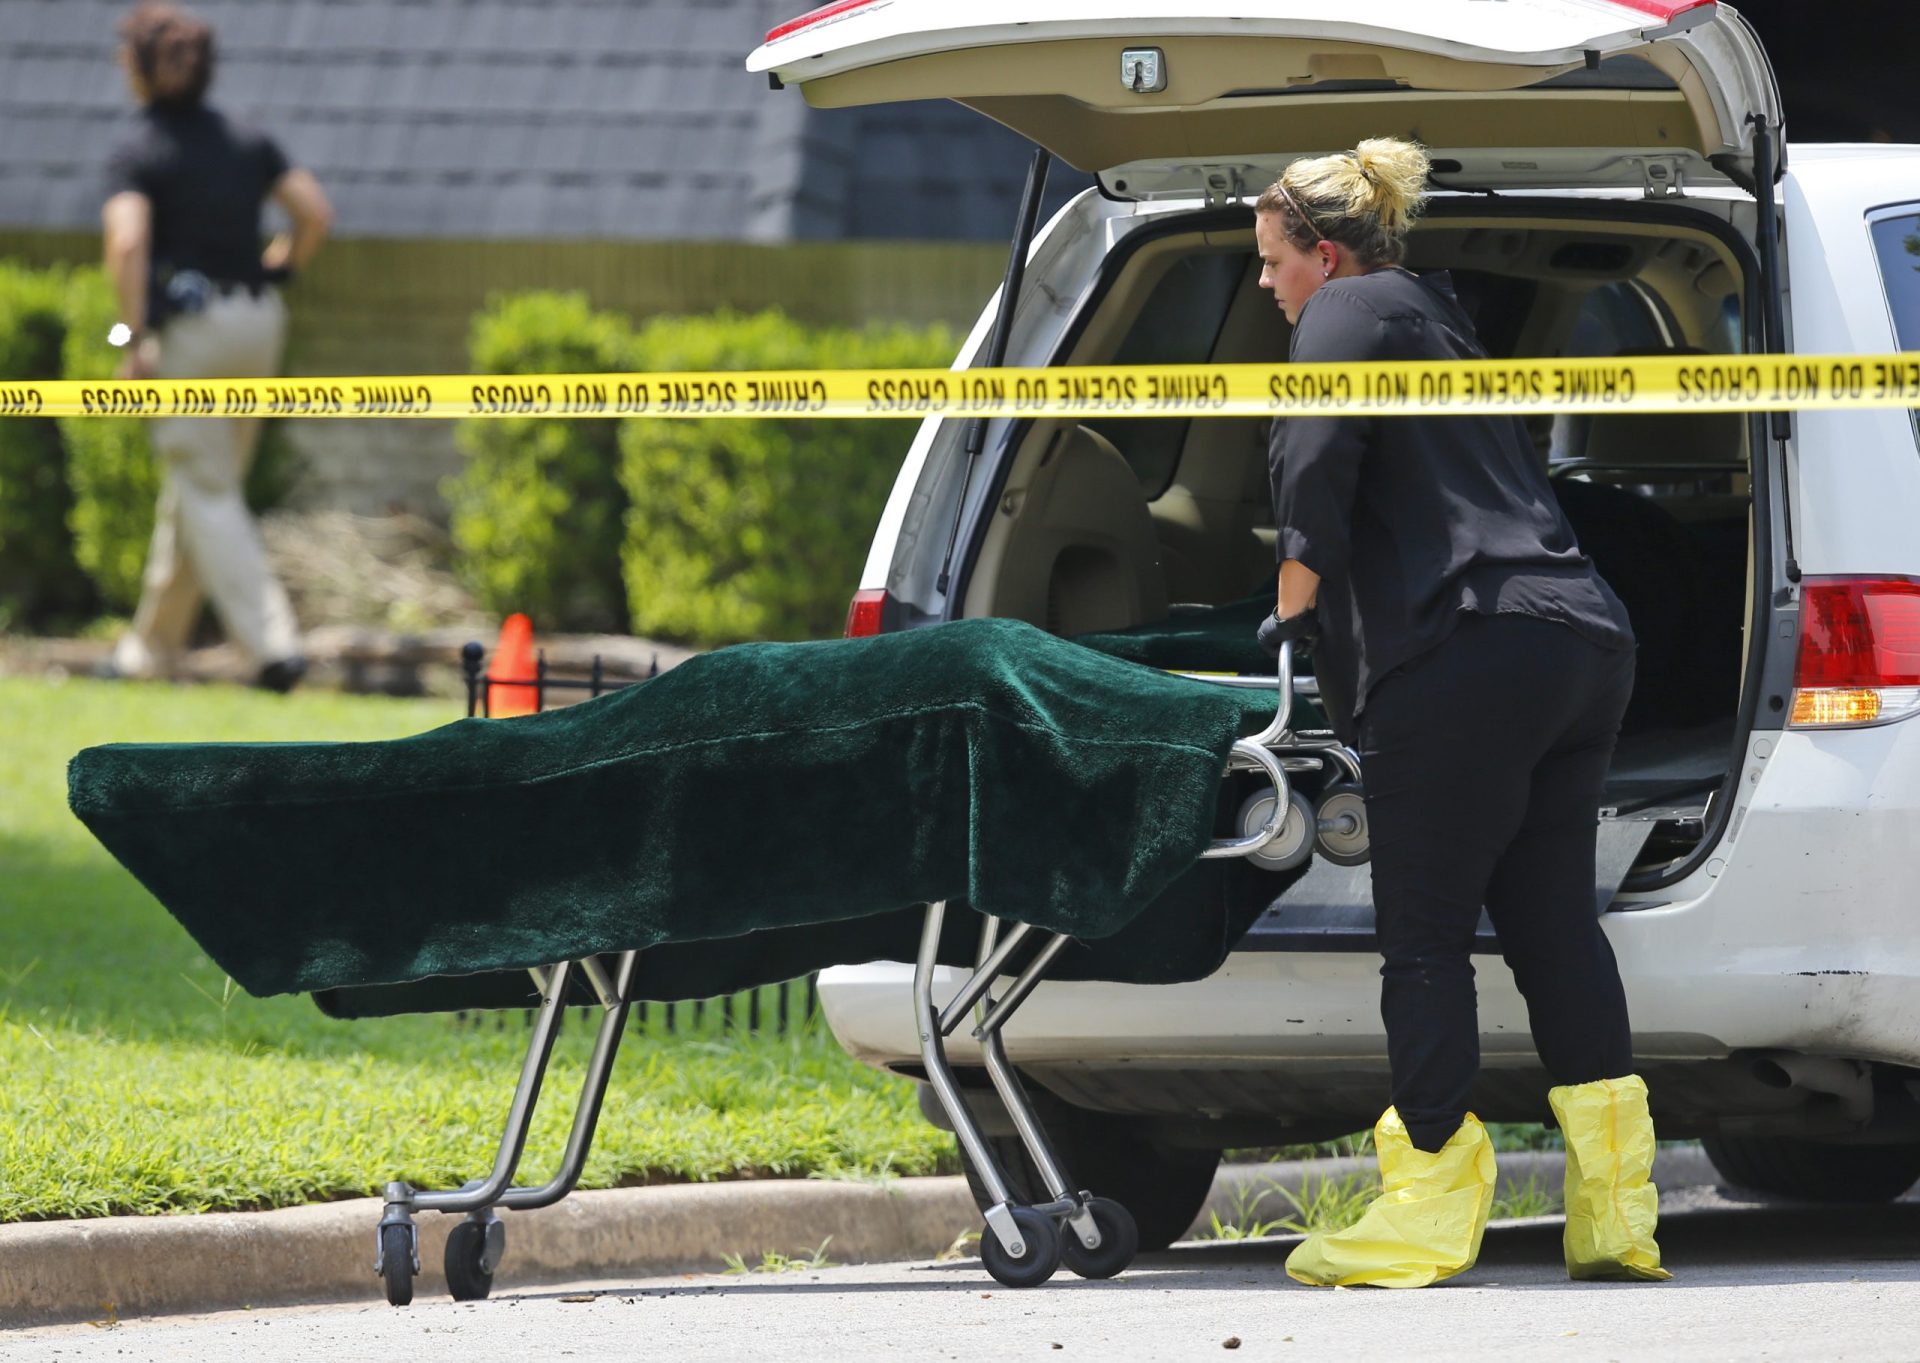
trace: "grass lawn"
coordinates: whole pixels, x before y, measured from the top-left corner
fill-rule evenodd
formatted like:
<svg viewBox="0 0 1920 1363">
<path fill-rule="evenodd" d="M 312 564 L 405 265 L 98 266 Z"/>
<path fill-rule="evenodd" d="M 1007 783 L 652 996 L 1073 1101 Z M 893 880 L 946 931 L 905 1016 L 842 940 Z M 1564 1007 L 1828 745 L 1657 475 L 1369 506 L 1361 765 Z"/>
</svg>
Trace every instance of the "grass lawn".
<svg viewBox="0 0 1920 1363">
<path fill-rule="evenodd" d="M 478 1026 L 436 1016 L 346 1023 L 325 1019 L 306 998 L 253 999 L 237 992 L 164 910 L 98 846 L 65 807 L 64 764 L 79 748 L 108 741 L 376 739 L 414 733 L 455 717 L 448 703 L 304 694 L 283 698 L 243 691 L 0 678 L 0 1086 L 0 1221 L 270 1206 L 373 1193 L 390 1177 L 443 1187 L 486 1172 L 527 1036 L 519 1014 L 487 1016 Z M 855 1065 L 818 1026 L 794 1037 L 628 1035 L 583 1184 L 773 1175 L 869 1176 L 954 1170 L 953 1141 L 920 1119 L 909 1085 Z M 543 1180 L 559 1154 L 590 1037 L 573 1014 L 562 1036 L 521 1178 Z"/>
</svg>

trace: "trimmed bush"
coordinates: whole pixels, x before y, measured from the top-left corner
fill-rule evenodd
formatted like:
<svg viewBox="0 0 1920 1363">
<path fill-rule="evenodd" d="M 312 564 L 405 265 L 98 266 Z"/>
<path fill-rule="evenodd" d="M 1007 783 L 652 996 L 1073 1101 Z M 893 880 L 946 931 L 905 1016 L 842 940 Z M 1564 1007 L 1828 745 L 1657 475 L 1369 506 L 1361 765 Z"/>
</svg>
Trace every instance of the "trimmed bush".
<svg viewBox="0 0 1920 1363">
<path fill-rule="evenodd" d="M 70 417 L 60 419 L 74 501 L 71 517 L 75 556 L 110 607 L 129 612 L 137 602 L 160 482 L 143 418 Z M 63 371 L 72 381 L 112 378 L 122 355 L 104 340 L 119 314 L 113 290 L 101 270 L 75 271 L 69 288 Z"/>
<path fill-rule="evenodd" d="M 630 505 L 622 560 L 633 629 L 641 635 L 713 645 L 756 639 L 793 640 L 837 635 L 867 551 L 874 526 L 915 428 L 905 420 L 631 419 L 620 424 L 620 473 Z M 948 328 L 871 327 L 862 331 L 809 329 L 778 313 L 654 319 L 635 336 L 634 368 L 643 371 L 945 366 L 958 345 Z"/>
<path fill-rule="evenodd" d="M 0 630 L 75 623 L 92 610 L 95 593 L 75 557 L 69 522 L 73 501 L 61 433 L 52 418 L 8 418 L 0 421 Z M 0 261 L 0 380 L 48 381 L 60 377 L 65 334 L 67 277 L 63 270 L 32 270 Z"/>
<path fill-rule="evenodd" d="M 541 628 L 618 630 L 627 617 L 619 557 L 626 500 L 618 475 L 617 423 L 613 420 L 513 418 L 463 420 L 455 437 L 469 461 L 462 474 L 444 482 L 458 570 L 483 605 L 498 614 L 525 610 Z M 535 292 L 494 298 L 473 320 L 468 343 L 473 372 L 490 374 L 599 373 L 631 369 L 633 335 L 624 316 L 594 310 L 583 293 Z"/>
</svg>

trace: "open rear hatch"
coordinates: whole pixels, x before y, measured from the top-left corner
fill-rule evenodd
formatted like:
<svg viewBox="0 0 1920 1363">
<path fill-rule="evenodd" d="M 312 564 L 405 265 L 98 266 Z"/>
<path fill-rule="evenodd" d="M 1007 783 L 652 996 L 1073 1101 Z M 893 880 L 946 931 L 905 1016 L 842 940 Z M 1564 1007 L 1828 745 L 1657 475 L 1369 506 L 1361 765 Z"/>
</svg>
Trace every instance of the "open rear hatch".
<svg viewBox="0 0 1920 1363">
<path fill-rule="evenodd" d="M 1294 157 L 1346 148 L 1367 137 L 1398 136 L 1421 140 L 1435 156 L 1436 184 L 1469 188 L 1644 187 L 1662 193 L 1686 184 L 1752 184 L 1751 116 L 1779 126 L 1779 98 L 1767 59 L 1742 17 L 1716 0 L 1380 0 L 1344 11 L 1315 0 L 1245 0 L 1231 6 L 1144 0 L 975 0 L 964 6 L 917 0 L 840 0 L 775 27 L 747 64 L 825 108 L 947 97 L 995 119 L 1099 179 L 1111 196 L 1226 199 L 1256 195 Z"/>
</svg>

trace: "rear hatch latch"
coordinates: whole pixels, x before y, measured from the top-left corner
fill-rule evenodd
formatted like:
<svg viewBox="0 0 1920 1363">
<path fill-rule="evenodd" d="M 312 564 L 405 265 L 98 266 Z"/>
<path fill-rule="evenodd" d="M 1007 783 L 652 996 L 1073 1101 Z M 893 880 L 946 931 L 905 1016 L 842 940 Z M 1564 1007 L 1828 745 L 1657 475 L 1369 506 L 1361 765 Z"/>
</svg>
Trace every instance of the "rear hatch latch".
<svg viewBox="0 0 1920 1363">
<path fill-rule="evenodd" d="M 1641 174 L 1645 197 L 1655 199 L 1682 195 L 1684 188 L 1684 175 L 1682 158 L 1675 156 L 1632 157 Z"/>
<path fill-rule="evenodd" d="M 1211 208 L 1220 207 L 1231 203 L 1244 201 L 1256 195 L 1247 188 L 1243 166 L 1203 166 L 1206 207 Z"/>
</svg>

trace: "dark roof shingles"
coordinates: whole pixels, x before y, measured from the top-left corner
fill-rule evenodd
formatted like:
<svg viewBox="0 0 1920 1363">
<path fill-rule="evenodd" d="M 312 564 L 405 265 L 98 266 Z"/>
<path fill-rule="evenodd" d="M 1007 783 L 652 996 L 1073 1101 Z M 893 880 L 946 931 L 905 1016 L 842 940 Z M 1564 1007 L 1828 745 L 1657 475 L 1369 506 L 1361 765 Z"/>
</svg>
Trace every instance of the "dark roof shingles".
<svg viewBox="0 0 1920 1363">
<path fill-rule="evenodd" d="M 953 105 L 908 105 L 877 112 L 809 110 L 744 71 L 742 59 L 772 23 L 808 7 L 797 0 L 199 0 L 195 7 L 219 30 L 222 56 L 213 99 L 235 117 L 268 131 L 329 185 L 341 234 L 654 238 L 883 237 L 1002 238 L 1010 222 L 1027 151 L 1022 139 Z M 96 224 L 103 165 L 127 118 L 128 100 L 114 57 L 113 29 L 125 0 L 0 0 L 0 225 L 88 228 Z"/>
</svg>

